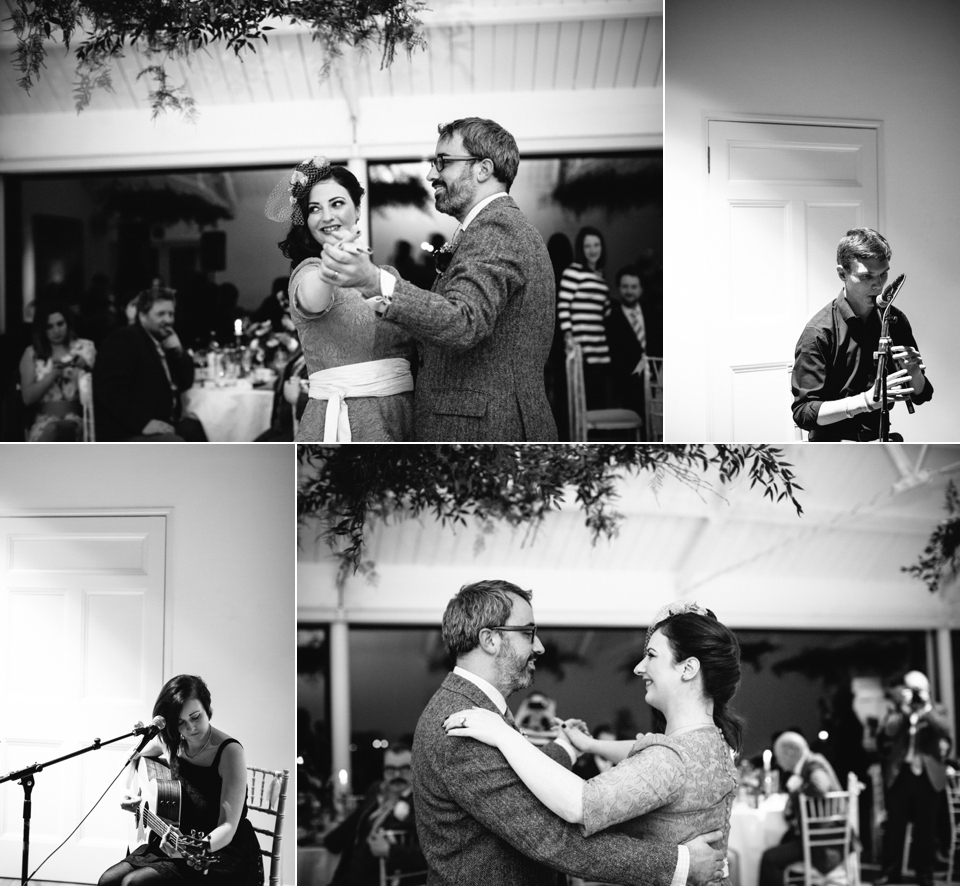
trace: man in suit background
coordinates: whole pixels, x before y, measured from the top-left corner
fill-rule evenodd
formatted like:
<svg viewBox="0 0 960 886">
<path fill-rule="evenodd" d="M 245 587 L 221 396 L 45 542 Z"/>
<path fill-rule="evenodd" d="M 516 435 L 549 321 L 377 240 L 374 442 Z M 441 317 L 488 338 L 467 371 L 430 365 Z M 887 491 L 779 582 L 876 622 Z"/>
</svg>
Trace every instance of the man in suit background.
<svg viewBox="0 0 960 886">
<path fill-rule="evenodd" d="M 513 724 L 505 697 L 532 684 L 536 658 L 545 650 L 537 636 L 529 592 L 503 580 L 489 580 L 463 586 L 447 606 L 442 623 L 443 640 L 456 666 L 426 707 L 418 723 L 413 744 L 414 793 L 420 842 L 429 867 L 431 886 L 488 886 L 492 884 L 524 884 L 528 886 L 556 886 L 558 870 L 579 877 L 613 883 L 653 886 L 683 886 L 689 874 L 691 883 L 704 884 L 720 876 L 723 855 L 706 844 L 719 836 L 719 832 L 703 836 L 680 847 L 653 840 L 638 840 L 612 830 L 584 838 L 578 826 L 568 824 L 545 808 L 522 783 L 498 750 L 481 743 L 448 739 L 442 725 L 450 714 L 475 706 L 497 711 Z M 544 745 L 542 751 L 569 768 L 576 754 L 565 739 Z"/>
<path fill-rule="evenodd" d="M 641 363 L 646 352 L 646 324 L 640 304 L 642 290 L 640 270 L 632 265 L 618 270 L 616 277 L 616 293 L 612 295 L 615 302 L 605 322 L 605 331 L 611 358 L 611 372 L 616 406 L 636 411 L 640 416 L 644 415 L 644 395 Z"/>
<path fill-rule="evenodd" d="M 193 385 L 194 369 L 192 357 L 184 349 L 174 328 L 175 292 L 156 285 L 139 293 L 136 304 L 137 320 L 129 326 L 115 330 L 103 341 L 93 373 L 97 441 L 203 442 L 207 439 L 199 421 L 181 416 L 181 394 Z"/>
<path fill-rule="evenodd" d="M 555 296 L 554 273 L 543 238 L 508 194 L 519 166 L 519 151 L 512 135 L 492 120 L 467 117 L 439 127 L 440 136 L 428 178 L 434 188 L 436 208 L 461 222 L 450 244 L 438 252 L 438 275 L 429 292 L 374 266 L 365 254 L 354 254 L 338 248 L 324 248 L 323 276 L 331 285 L 356 287 L 368 298 L 377 298 L 376 311 L 386 321 L 398 323 L 419 342 L 420 363 L 415 392 L 415 433 L 419 441 L 556 441 L 556 426 L 545 394 L 544 369 L 553 337 Z"/>
<path fill-rule="evenodd" d="M 784 813 L 788 828 L 779 845 L 766 850 L 762 856 L 760 872 L 760 886 L 782 886 L 784 870 L 791 864 L 803 860 L 803 853 L 800 829 L 799 795 L 821 796 L 831 791 L 841 790 L 841 786 L 831 765 L 822 755 L 812 752 L 805 738 L 797 732 L 788 731 L 781 734 L 774 744 L 774 754 L 778 764 L 783 771 L 790 774 L 787 783 L 788 798 Z M 822 874 L 832 870 L 841 860 L 841 854 L 833 849 L 814 850 L 812 857 L 813 864 Z"/>
<path fill-rule="evenodd" d="M 907 673 L 895 691 L 896 702 L 879 726 L 877 737 L 878 748 L 884 763 L 884 779 L 888 817 L 883 840 L 883 869 L 877 885 L 898 881 L 907 822 L 913 822 L 913 858 L 919 886 L 933 886 L 934 877 L 936 818 L 946 784 L 946 768 L 942 754 L 941 739 L 949 735 L 946 711 L 932 702 L 928 678 L 918 670 Z"/>
<path fill-rule="evenodd" d="M 406 874 L 402 881 L 407 886 L 420 886 L 427 877 L 413 875 L 426 870 L 426 864 L 417 840 L 412 792 L 411 750 L 408 746 L 393 742 L 385 752 L 383 766 L 384 779 L 373 786 L 353 813 L 323 838 L 323 845 L 331 851 L 342 855 L 330 886 L 380 886 L 381 859 L 388 879 L 394 874 Z"/>
</svg>

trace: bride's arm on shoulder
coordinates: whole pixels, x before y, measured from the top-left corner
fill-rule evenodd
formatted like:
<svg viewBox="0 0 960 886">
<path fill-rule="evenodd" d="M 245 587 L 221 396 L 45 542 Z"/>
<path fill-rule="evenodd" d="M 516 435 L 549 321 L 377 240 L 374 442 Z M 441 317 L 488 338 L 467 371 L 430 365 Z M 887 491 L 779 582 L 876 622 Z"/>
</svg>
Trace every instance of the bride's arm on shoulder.
<svg viewBox="0 0 960 886">
<path fill-rule="evenodd" d="M 219 824 L 208 834 L 212 851 L 217 851 L 229 845 L 236 833 L 246 797 L 246 788 L 247 774 L 244 750 L 239 743 L 232 743 L 222 751 L 218 770 L 222 780 Z"/>
</svg>

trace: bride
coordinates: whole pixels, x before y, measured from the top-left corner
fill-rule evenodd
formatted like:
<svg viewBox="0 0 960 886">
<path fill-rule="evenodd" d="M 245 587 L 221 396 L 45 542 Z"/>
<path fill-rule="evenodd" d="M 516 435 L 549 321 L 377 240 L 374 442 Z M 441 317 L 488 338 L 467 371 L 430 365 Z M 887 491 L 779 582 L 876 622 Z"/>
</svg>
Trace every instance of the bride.
<svg viewBox="0 0 960 886">
<path fill-rule="evenodd" d="M 289 288 L 290 310 L 304 353 L 309 374 L 309 400 L 300 422 L 298 442 L 404 442 L 413 438 L 413 380 L 409 365 L 414 341 L 397 325 L 378 318 L 373 306 L 356 289 L 331 286 L 321 280 L 318 271 L 324 246 L 338 245 L 356 253 L 360 202 L 365 190 L 347 168 L 333 165 L 319 155 L 302 162 L 275 187 L 264 211 L 272 220 L 291 223 L 286 239 L 277 245 L 293 265 Z"/>
<path fill-rule="evenodd" d="M 612 769 L 585 781 L 541 752 L 495 712 L 474 708 L 454 713 L 443 723 L 449 737 L 471 737 L 498 748 L 534 795 L 560 818 L 580 825 L 586 837 L 613 825 L 631 835 L 652 837 L 679 844 L 711 830 L 722 830 L 721 851 L 726 852 L 731 809 L 738 785 L 734 757 L 742 742 L 742 721 L 728 706 L 740 681 L 740 648 L 736 636 L 709 611 L 694 604 L 674 604 L 661 610 L 647 633 L 644 656 L 634 671 L 646 684 L 646 701 L 661 714 L 656 719 L 665 732 L 640 735 L 636 741 L 601 741 L 590 737 L 581 721 L 556 721 L 577 750 L 601 756 L 616 764 Z"/>
</svg>

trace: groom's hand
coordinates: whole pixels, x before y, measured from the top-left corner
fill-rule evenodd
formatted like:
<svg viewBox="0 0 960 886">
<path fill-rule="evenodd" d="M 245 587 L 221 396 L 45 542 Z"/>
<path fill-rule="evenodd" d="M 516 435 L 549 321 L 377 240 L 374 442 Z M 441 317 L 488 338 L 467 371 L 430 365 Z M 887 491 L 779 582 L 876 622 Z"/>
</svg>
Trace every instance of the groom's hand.
<svg viewBox="0 0 960 886">
<path fill-rule="evenodd" d="M 325 245 L 321 258 L 321 277 L 329 284 L 340 287 L 353 287 L 359 289 L 365 297 L 370 298 L 380 294 L 380 269 L 371 262 L 368 254 L 364 252 L 355 253 L 334 245 Z"/>
<path fill-rule="evenodd" d="M 690 864 L 687 883 L 693 886 L 707 886 L 722 878 L 726 863 L 725 854 L 709 845 L 722 839 L 722 831 L 718 830 L 699 836 L 684 844 L 688 848 L 690 856 Z"/>
</svg>

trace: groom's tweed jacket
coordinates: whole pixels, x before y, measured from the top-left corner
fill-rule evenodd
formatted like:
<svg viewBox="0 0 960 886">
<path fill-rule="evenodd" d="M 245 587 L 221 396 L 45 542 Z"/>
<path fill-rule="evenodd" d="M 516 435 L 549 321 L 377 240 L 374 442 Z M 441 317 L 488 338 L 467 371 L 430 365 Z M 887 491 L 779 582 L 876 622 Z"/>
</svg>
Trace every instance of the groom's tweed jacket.
<svg viewBox="0 0 960 886">
<path fill-rule="evenodd" d="M 556 870 L 606 883 L 669 886 L 677 864 L 678 853 L 675 845 L 631 838 L 612 830 L 584 838 L 578 826 L 566 823 L 546 809 L 521 782 L 498 750 L 472 739 L 446 737 L 441 723 L 452 713 L 473 706 L 494 710 L 492 702 L 475 684 L 451 673 L 429 702 L 418 723 L 413 745 L 414 798 L 420 842 L 429 867 L 428 886 L 556 886 Z M 569 758 L 564 750 L 551 742 L 544 751 L 569 768 Z"/>
<path fill-rule="evenodd" d="M 435 281 L 430 292 L 400 280 L 384 317 L 401 325 L 418 340 L 420 359 L 415 395 L 415 431 L 418 441 L 556 441 L 557 430 L 544 390 L 544 367 L 550 350 L 554 328 L 555 284 L 551 262 L 540 234 L 510 197 L 500 197 L 484 207 L 457 239 L 449 267 Z"/>
</svg>

